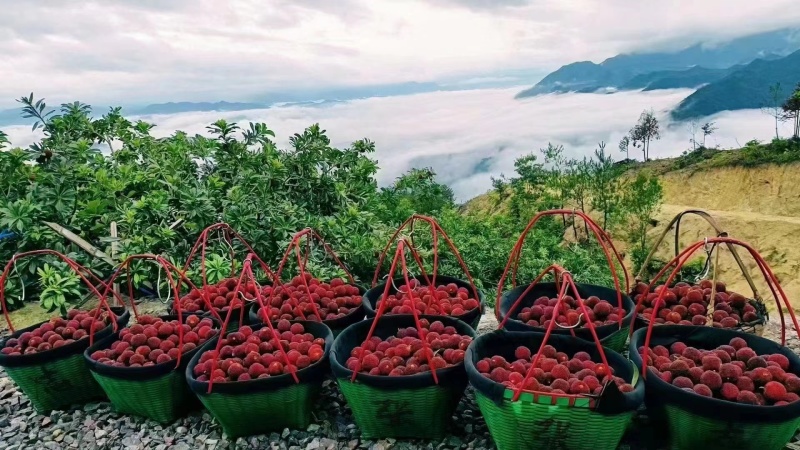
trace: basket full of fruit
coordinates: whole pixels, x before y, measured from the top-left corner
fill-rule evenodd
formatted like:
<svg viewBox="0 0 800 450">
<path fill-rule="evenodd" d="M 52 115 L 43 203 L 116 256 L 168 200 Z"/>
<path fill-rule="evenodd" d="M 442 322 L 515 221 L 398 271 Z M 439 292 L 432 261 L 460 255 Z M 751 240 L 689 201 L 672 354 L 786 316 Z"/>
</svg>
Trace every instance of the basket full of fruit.
<svg viewBox="0 0 800 450">
<path fill-rule="evenodd" d="M 233 437 L 261 434 L 284 429 L 305 429 L 312 420 L 313 405 L 321 389 L 323 379 L 328 370 L 327 358 L 333 342 L 332 332 L 325 324 L 308 321 L 289 321 L 281 318 L 274 327 L 271 321 L 252 326 L 245 326 L 209 340 L 190 361 L 185 373 L 190 387 L 206 408 L 220 424 L 227 435 Z M 242 275 L 252 278 L 249 257 L 245 261 Z M 256 301 L 263 305 L 266 301 L 257 292 Z"/>
<path fill-rule="evenodd" d="M 552 333 L 575 336 L 593 342 L 593 333 L 597 334 L 603 345 L 619 352 L 624 350 L 630 328 L 635 317 L 633 301 L 624 293 L 627 289 L 628 275 L 620 256 L 605 232 L 583 213 L 563 210 L 552 210 L 539 213 L 530 221 L 513 248 L 498 287 L 495 308 L 495 314 L 501 327 L 513 331 L 527 331 L 544 332 L 552 321 L 556 323 Z M 582 283 L 575 283 L 575 288 L 587 307 L 585 311 L 580 308 L 576 296 L 565 294 L 559 312 L 555 309 L 562 286 L 558 280 L 564 270 L 556 265 L 549 266 L 529 284 L 517 286 L 517 279 L 523 246 L 529 232 L 538 221 L 545 217 L 555 215 L 574 215 L 582 218 L 593 233 L 605 254 L 615 287 L 611 288 Z M 626 288 L 621 287 L 621 280 L 617 273 L 617 264 L 623 269 Z M 556 282 L 540 282 L 549 272 L 556 278 Z M 509 280 L 511 287 L 508 291 L 503 291 Z"/>
<path fill-rule="evenodd" d="M 556 323 L 551 320 L 545 333 L 499 330 L 478 337 L 467 350 L 466 368 L 470 383 L 475 390 L 476 400 L 497 448 L 503 450 L 570 448 L 616 449 L 638 408 L 644 400 L 644 386 L 635 367 L 622 355 L 600 344 L 592 322 L 587 323 L 594 342 L 570 336 L 553 333 Z M 567 286 L 571 289 L 581 311 L 589 312 L 569 274 L 560 275 L 564 285 L 558 295 L 556 311 L 563 305 Z"/>
<path fill-rule="evenodd" d="M 56 252 L 45 250 L 14 255 L 0 278 L 0 300 L 11 334 L 0 342 L 0 365 L 28 398 L 37 412 L 42 413 L 91 400 L 104 398 L 104 392 L 92 377 L 83 358 L 83 352 L 96 339 L 104 338 L 127 323 L 130 314 L 123 308 L 111 307 L 103 300 L 98 289 L 104 289 L 106 285 L 89 271 L 68 258 Z M 91 293 L 101 300 L 96 308 L 89 310 L 70 310 L 62 317 L 58 317 L 15 331 L 7 313 L 4 295 L 5 281 L 10 267 L 20 258 L 37 254 L 51 254 L 61 259 L 80 277 Z"/>
<path fill-rule="evenodd" d="M 230 330 L 235 330 L 247 320 L 246 312 L 247 304 L 255 301 L 256 291 L 255 282 L 239 283 L 236 274 L 236 252 L 234 248 L 234 241 L 240 245 L 239 250 L 246 250 L 246 257 L 256 262 L 263 275 L 268 279 L 268 283 L 275 283 L 276 275 L 270 268 L 255 252 L 250 244 L 230 226 L 225 223 L 217 223 L 204 229 L 195 243 L 184 265 L 182 272 L 187 274 L 196 256 L 200 255 L 198 268 L 202 278 L 202 285 L 198 288 L 192 287 L 187 294 L 175 300 L 171 314 L 176 314 L 177 308 L 176 304 L 180 302 L 182 309 L 190 314 L 200 314 L 212 317 L 222 322 L 229 309 L 233 309 L 234 313 L 228 325 Z M 209 283 L 207 272 L 207 255 L 206 251 L 209 243 L 215 242 L 215 235 L 229 252 L 229 260 L 231 264 L 230 276 L 215 283 Z"/>
<path fill-rule="evenodd" d="M 636 303 L 637 327 L 646 326 L 651 319 L 658 325 L 667 324 L 690 325 L 707 325 L 761 335 L 768 317 L 767 310 L 749 271 L 743 262 L 735 245 L 728 242 L 702 242 L 706 257 L 702 272 L 694 282 L 681 281 L 667 285 L 657 283 L 674 266 L 680 269 L 690 260 L 685 257 L 681 258 L 679 235 L 681 220 L 685 215 L 695 215 L 707 221 L 719 237 L 728 237 L 727 233 L 722 230 L 712 216 L 701 210 L 687 210 L 677 214 L 665 229 L 646 257 L 639 272 L 636 277 L 636 281 L 644 279 L 651 262 L 667 234 L 673 229 L 675 230 L 675 258 L 661 268 L 651 282 L 638 282 L 630 295 Z M 721 247 L 725 247 L 736 262 L 742 278 L 748 285 L 752 293 L 751 297 L 732 291 L 724 282 L 717 280 L 717 273 Z M 657 317 L 653 318 L 654 303 L 662 289 L 666 291 Z M 699 247 L 701 243 L 697 242 L 694 246 Z M 712 279 L 707 279 L 710 271 Z"/>
<path fill-rule="evenodd" d="M 319 280 L 309 274 L 305 274 L 305 278 L 298 276 L 294 277 L 291 282 L 277 287 L 265 286 L 263 291 L 269 316 L 273 322 L 283 319 L 288 320 L 321 322 L 328 326 L 336 336 L 349 325 L 364 319 L 364 311 L 362 296 L 366 292 L 364 288 L 355 284 L 351 284 L 340 278 L 335 278 L 327 282 Z M 263 323 L 268 315 L 261 311 L 258 303 L 253 303 L 249 313 L 249 323 L 254 324 Z M 316 305 L 316 311 L 312 305 L 312 302 Z M 311 295 L 306 294 L 311 291 Z"/>
<path fill-rule="evenodd" d="M 365 315 L 362 298 L 366 290 L 358 285 L 347 267 L 318 233 L 309 227 L 295 234 L 290 242 L 279 264 L 274 286 L 265 286 L 264 291 L 267 309 L 262 309 L 255 303 L 251 309 L 249 316 L 250 323 L 263 323 L 268 316 L 274 323 L 281 319 L 290 320 L 322 322 L 333 331 L 334 336 L 353 323 L 364 320 Z M 322 270 L 325 256 L 335 263 L 335 270 L 325 272 L 341 274 L 345 277 L 331 276 L 324 281 L 313 276 L 309 271 L 309 265 L 314 264 Z M 289 283 L 278 283 L 284 273 L 293 254 L 297 263 L 297 275 L 293 277 Z M 322 257 L 318 262 L 314 260 L 320 253 Z"/>
<path fill-rule="evenodd" d="M 353 413 L 355 421 L 365 439 L 390 438 L 440 438 L 445 435 L 447 427 L 467 385 L 463 362 L 465 351 L 476 335 L 474 329 L 462 321 L 448 316 L 423 316 L 414 311 L 407 315 L 385 315 L 383 305 L 373 320 L 360 322 L 350 326 L 337 337 L 331 353 L 331 367 L 340 389 Z M 400 241 L 392 272 L 405 245 Z"/>
<path fill-rule="evenodd" d="M 189 361 L 204 343 L 219 331 L 219 323 L 210 318 L 192 314 L 184 314 L 179 308 L 178 315 L 151 316 L 138 314 L 136 307 L 132 302 L 136 323 L 111 334 L 87 349 L 83 354 L 93 376 L 105 392 L 117 412 L 142 416 L 161 423 L 170 422 L 184 414 L 197 405 L 197 400 L 188 387 L 184 373 Z M 176 294 L 180 281 L 191 282 L 182 279 L 182 273 L 163 258 L 146 255 L 134 255 L 125 260 L 109 281 L 108 285 L 112 284 L 120 270 L 135 260 L 154 260 L 166 270 L 173 289 Z"/>
<path fill-rule="evenodd" d="M 469 283 L 452 277 L 439 275 L 434 279 L 419 274 L 411 279 L 411 286 L 406 288 L 402 277 L 395 278 L 389 287 L 389 293 L 387 297 L 383 296 L 387 283 L 380 284 L 365 293 L 363 299 L 368 319 L 375 317 L 377 307 L 386 299 L 386 314 L 411 314 L 411 307 L 415 308 L 419 314 L 432 315 L 448 315 L 460 320 L 476 328 L 481 317 L 484 303 L 483 295 Z"/>
<path fill-rule="evenodd" d="M 368 318 L 373 318 L 385 300 L 386 305 L 385 314 L 411 314 L 412 307 L 418 314 L 451 316 L 476 328 L 484 311 L 485 300 L 483 294 L 478 289 L 466 265 L 452 241 L 434 218 L 414 214 L 398 228 L 381 253 L 374 275 L 371 289 L 364 294 L 363 301 Z M 404 285 L 404 278 L 400 276 L 378 285 L 380 271 L 390 248 L 404 230 L 409 230 L 407 242 L 407 247 L 419 270 L 419 274 L 412 277 L 410 286 Z M 428 273 L 413 240 L 414 227 L 419 222 L 428 224 L 431 231 L 432 257 L 432 272 Z M 438 273 L 440 264 L 439 239 L 444 239 L 467 281 Z"/>
<path fill-rule="evenodd" d="M 504 293 L 498 305 L 500 317 L 505 318 L 505 328 L 511 331 L 532 331 L 543 332 L 554 318 L 558 326 L 553 329 L 554 334 L 574 335 L 588 341 L 592 341 L 592 335 L 587 323 L 592 322 L 597 334 L 604 346 L 620 351 L 624 349 L 629 327 L 634 318 L 634 304 L 628 295 L 622 295 L 622 307 L 618 306 L 617 299 L 619 293 L 614 290 L 600 286 L 576 283 L 577 288 L 587 307 L 588 315 L 583 313 L 574 297 L 567 295 L 564 299 L 564 307 L 557 317 L 554 313 L 559 287 L 555 281 L 521 286 Z"/>
<path fill-rule="evenodd" d="M 800 358 L 785 346 L 756 335 L 718 327 L 666 325 L 657 326 L 651 321 L 646 328 L 638 329 L 631 338 L 630 355 L 642 372 L 646 385 L 648 412 L 668 425 L 673 448 L 680 449 L 782 449 L 794 436 L 800 424 Z M 756 260 L 771 290 L 779 296 L 782 307 L 789 311 L 795 330 L 800 329 L 791 306 L 766 262 L 749 245 L 727 238 L 713 238 L 719 242 L 730 242 L 746 248 Z M 654 313 L 658 314 L 659 304 L 667 294 L 666 290 L 659 293 Z M 785 325 L 781 339 L 785 344 Z M 670 277 L 677 274 L 677 268 Z"/>
<path fill-rule="evenodd" d="M 668 324 L 701 326 L 706 325 L 761 335 L 767 319 L 767 309 L 762 301 L 746 297 L 740 293 L 729 291 L 723 282 L 704 279 L 694 284 L 683 282 L 676 283 L 670 288 L 665 285 L 651 286 L 645 283 L 638 283 L 635 289 L 636 310 L 642 324 L 647 325 L 653 317 L 655 304 L 661 290 L 665 290 L 663 302 L 654 321 L 656 325 Z"/>
</svg>

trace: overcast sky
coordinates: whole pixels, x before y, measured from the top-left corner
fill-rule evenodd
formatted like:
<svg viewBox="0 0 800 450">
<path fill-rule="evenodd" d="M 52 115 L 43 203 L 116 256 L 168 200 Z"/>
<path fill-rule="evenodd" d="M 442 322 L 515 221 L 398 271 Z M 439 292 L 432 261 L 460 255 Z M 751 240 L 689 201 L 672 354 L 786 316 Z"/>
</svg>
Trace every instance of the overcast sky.
<svg viewBox="0 0 800 450">
<path fill-rule="evenodd" d="M 98 105 L 189 100 L 249 100 L 258 94 L 309 87 L 356 86 L 412 81 L 468 80 L 519 69 L 551 70 L 571 61 L 587 59 L 598 61 L 620 52 L 691 43 L 703 39 L 724 39 L 800 23 L 800 11 L 795 0 L 669 0 L 287 0 L 251 1 L 178 0 L 96 1 L 34 1 L 0 0 L 0 108 L 14 106 L 13 99 L 32 91 L 54 103 L 78 99 Z"/>
</svg>

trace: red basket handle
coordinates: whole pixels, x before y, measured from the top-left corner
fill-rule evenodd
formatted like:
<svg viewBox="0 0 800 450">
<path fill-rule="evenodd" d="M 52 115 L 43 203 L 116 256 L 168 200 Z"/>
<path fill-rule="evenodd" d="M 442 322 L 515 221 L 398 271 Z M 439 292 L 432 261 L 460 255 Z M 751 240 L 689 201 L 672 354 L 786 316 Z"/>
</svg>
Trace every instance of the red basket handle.
<svg viewBox="0 0 800 450">
<path fill-rule="evenodd" d="M 243 282 L 251 282 L 255 284 L 255 292 L 256 300 L 259 304 L 261 309 L 265 309 L 265 305 L 261 294 L 261 290 L 252 271 L 252 259 L 256 258 L 255 254 L 249 254 L 244 261 L 242 271 L 238 279 L 234 292 L 240 292 Z M 223 338 L 227 333 L 227 328 L 231 318 L 233 308 L 229 308 L 221 328 L 220 334 L 215 349 L 215 355 L 212 359 L 212 363 L 211 374 L 217 367 Z M 280 343 L 280 334 L 277 333 L 270 320 L 264 320 L 265 323 L 269 328 L 273 336 L 277 339 L 279 343 L 278 347 L 285 362 L 290 371 L 295 383 L 299 383 L 296 369 L 290 362 L 286 351 Z M 213 381 L 211 377 L 208 382 L 208 393 L 212 393 Z"/>
<path fill-rule="evenodd" d="M 623 308 L 622 295 L 619 278 L 610 253 L 613 253 L 624 274 L 626 294 L 630 288 L 629 274 L 619 253 L 613 243 L 608 233 L 603 230 L 587 215 L 580 211 L 561 209 L 555 209 L 537 213 L 528 224 L 515 244 L 498 285 L 495 307 L 495 315 L 500 318 L 500 303 L 507 278 L 510 270 L 512 274 L 512 286 L 516 288 L 516 282 L 521 254 L 527 235 L 540 219 L 546 216 L 567 215 L 578 216 L 586 223 L 603 251 L 611 273 L 617 295 L 618 307 Z M 623 317 L 619 317 L 619 326 L 622 327 Z"/>
<path fill-rule="evenodd" d="M 662 269 L 675 265 L 665 284 L 670 285 L 679 272 L 681 268 L 693 255 L 696 251 L 708 244 L 732 244 L 746 249 L 755 260 L 775 299 L 781 322 L 781 344 L 785 346 L 786 342 L 786 325 L 782 306 L 787 308 L 798 336 L 800 339 L 800 326 L 789 301 L 777 278 L 766 261 L 751 245 L 739 240 L 727 237 L 715 237 L 696 242 L 685 249 Z M 642 377 L 647 377 L 647 360 L 650 350 L 650 341 L 655 321 L 650 319 L 645 337 L 644 348 Z M 658 310 L 663 302 L 666 290 L 661 289 L 653 305 L 653 317 L 657 316 Z"/>
<path fill-rule="evenodd" d="M 129 256 L 119 265 L 106 284 L 106 289 L 103 295 L 103 299 L 111 290 L 114 282 L 121 274 L 124 268 L 127 275 L 130 305 L 135 317 L 138 321 L 139 315 L 135 305 L 133 294 L 133 281 L 130 275 L 130 266 L 135 261 L 152 261 L 165 270 L 168 281 L 175 297 L 174 303 L 178 318 L 178 323 L 183 324 L 182 306 L 180 300 L 180 283 L 186 283 L 190 290 L 198 288 L 177 268 L 165 258 L 161 256 L 152 254 L 140 254 Z M 178 334 L 179 342 L 177 347 L 179 350 L 176 360 L 176 369 L 180 366 L 183 349 L 183 328 L 179 327 Z M 221 318 L 211 306 L 207 299 L 203 298 L 212 314 L 216 318 L 221 322 Z M 177 280 L 171 273 L 177 274 Z"/>
<path fill-rule="evenodd" d="M 292 239 L 287 247 L 279 264 L 275 277 L 277 281 L 276 288 L 280 281 L 291 253 L 295 253 L 296 258 L 300 275 L 307 292 L 311 293 L 308 283 L 304 275 L 309 274 L 307 270 L 307 263 L 312 254 L 311 245 L 311 241 L 314 240 L 322 244 L 325 254 L 331 257 L 334 261 L 345 273 L 351 285 L 357 284 L 349 268 L 345 265 L 334 251 L 321 235 L 311 228 L 306 228 L 293 235 Z M 312 308 L 315 315 L 320 322 L 323 320 L 317 307 L 316 302 L 311 301 Z M 305 250 L 301 255 L 301 240 L 305 237 Z M 301 317 L 306 320 L 305 314 L 300 310 Z M 270 301 L 275 297 L 274 290 L 270 297 Z M 265 310 L 266 317 L 270 317 Z"/>
<path fill-rule="evenodd" d="M 106 284 L 96 276 L 88 269 L 61 253 L 53 250 L 43 249 L 14 254 L 5 267 L 0 278 L 0 306 L 2 306 L 2 311 L 11 333 L 15 332 L 12 322 L 8 313 L 5 297 L 5 282 L 12 267 L 18 260 L 30 256 L 47 255 L 51 255 L 55 256 L 67 264 L 70 269 L 77 274 L 90 291 L 100 300 L 97 309 L 95 318 L 99 317 L 99 311 L 104 306 L 108 312 L 114 330 L 117 331 L 117 327 L 116 317 L 108 304 L 95 286 L 87 277 L 85 274 L 101 287 L 107 288 Z M 120 300 L 119 295 L 115 293 L 115 297 Z M 92 343 L 92 338 L 90 333 L 90 346 Z"/>
<path fill-rule="evenodd" d="M 400 262 L 405 282 L 409 295 L 413 298 L 413 292 L 408 274 L 408 270 L 405 257 L 405 247 L 411 245 L 406 239 L 402 239 L 397 242 L 396 252 L 391 265 L 388 279 L 392 280 L 397 268 L 398 262 Z M 429 346 L 419 318 L 416 308 L 411 308 L 414 322 L 421 340 L 424 354 L 432 373 L 434 383 L 438 385 L 439 381 L 436 369 L 431 363 L 433 357 L 433 353 Z M 385 312 L 387 301 L 382 301 L 379 306 L 367 335 L 361 346 L 370 340 L 374 333 L 378 322 Z M 383 298 L 388 298 L 390 283 L 387 282 L 384 289 Z M 363 364 L 364 355 L 362 351 L 359 356 L 359 367 Z M 351 382 L 355 381 L 358 372 L 354 370 L 351 378 Z"/>
<path fill-rule="evenodd" d="M 258 255 L 249 243 L 227 223 L 222 222 L 210 226 L 204 229 L 193 246 L 182 270 L 183 274 L 187 272 L 194 257 L 199 249 L 201 254 L 201 259 L 200 263 L 203 289 L 202 296 L 207 299 L 208 294 L 204 288 L 208 285 L 206 271 L 206 248 L 210 233 L 214 231 L 220 230 L 225 233 L 225 239 L 229 242 L 231 237 L 236 238 L 245 248 L 248 252 L 248 256 L 252 255 L 252 258 L 256 260 L 259 264 L 261 269 L 271 278 L 275 279 L 275 274 L 263 260 Z M 231 247 L 230 251 L 231 257 L 233 263 L 233 248 Z M 235 275 L 232 271 L 231 276 Z"/>
<path fill-rule="evenodd" d="M 559 266 L 554 265 L 547 269 L 543 274 L 552 269 L 557 278 L 560 276 L 562 281 L 554 311 L 554 316 L 559 313 L 568 289 L 571 288 L 575 298 L 581 308 L 584 315 L 589 316 L 589 311 L 585 305 L 572 278 L 571 274 Z M 532 361 L 531 366 L 524 377 L 522 382 L 518 387 L 514 389 L 514 395 L 511 401 L 517 401 L 524 390 L 525 385 L 533 374 L 534 370 L 551 335 L 556 323 L 555 318 L 550 322 L 537 352 Z M 593 322 L 587 320 L 587 325 L 591 333 L 597 347 L 602 362 L 606 367 L 610 368 L 603 347 L 597 334 Z M 570 394 L 550 394 L 550 396 L 562 397 L 572 399 L 581 397 L 580 395 Z M 611 376 L 611 370 L 608 370 L 605 379 L 608 380 Z"/>
<path fill-rule="evenodd" d="M 472 276 L 467 266 L 450 237 L 435 219 L 431 217 L 417 214 L 414 214 L 403 222 L 394 233 L 381 251 L 372 282 L 372 287 L 377 286 L 381 268 L 389 250 L 400 234 L 404 229 L 408 228 L 411 239 L 409 246 L 412 250 L 412 254 L 420 268 L 421 273 L 427 284 L 435 287 L 436 276 L 438 272 L 439 253 L 438 240 L 440 234 L 442 236 L 453 254 L 456 258 L 470 285 L 476 299 L 480 298 Z M 433 250 L 433 262 L 432 281 L 428 276 L 415 249 L 413 242 L 414 227 L 416 222 L 422 222 L 426 223 L 430 226 L 431 230 Z"/>
</svg>

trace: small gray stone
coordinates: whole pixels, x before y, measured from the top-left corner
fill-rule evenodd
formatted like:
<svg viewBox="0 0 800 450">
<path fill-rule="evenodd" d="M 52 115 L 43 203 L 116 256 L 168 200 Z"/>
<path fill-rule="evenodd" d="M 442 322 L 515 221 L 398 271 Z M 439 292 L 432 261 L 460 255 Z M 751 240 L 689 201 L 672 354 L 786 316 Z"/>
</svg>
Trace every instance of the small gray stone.
<svg viewBox="0 0 800 450">
<path fill-rule="evenodd" d="M 176 428 L 176 433 L 179 434 L 185 434 L 188 432 L 188 428 L 187 428 L 183 426 L 180 426 Z"/>
<path fill-rule="evenodd" d="M 286 439 L 290 434 L 290 430 L 287 428 L 285 428 L 282 433 L 281 436 L 282 439 Z"/>
<path fill-rule="evenodd" d="M 320 426 L 317 424 L 312 424 L 308 426 L 307 431 L 313 433 L 315 433 L 319 431 L 320 430 Z"/>
<path fill-rule="evenodd" d="M 320 447 L 320 443 L 319 439 L 315 438 L 313 440 L 306 445 L 306 450 L 316 450 Z"/>
<path fill-rule="evenodd" d="M 94 433 L 95 439 L 100 439 L 104 437 L 108 433 L 104 430 L 99 428 L 97 429 L 96 429 Z"/>
<path fill-rule="evenodd" d="M 42 421 L 41 426 L 47 426 L 51 424 L 52 422 L 53 421 L 49 418 L 51 417 L 45 417 Z"/>
</svg>

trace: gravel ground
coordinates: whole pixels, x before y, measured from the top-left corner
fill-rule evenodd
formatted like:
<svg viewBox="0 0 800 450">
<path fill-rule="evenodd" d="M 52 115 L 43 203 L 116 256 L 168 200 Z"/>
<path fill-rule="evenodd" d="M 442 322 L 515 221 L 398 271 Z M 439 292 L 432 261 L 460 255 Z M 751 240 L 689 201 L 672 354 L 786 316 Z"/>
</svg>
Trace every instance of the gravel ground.
<svg viewBox="0 0 800 450">
<path fill-rule="evenodd" d="M 159 450 L 220 449 L 288 449 L 295 450 L 332 449 L 494 449 L 492 441 L 475 401 L 473 392 L 469 388 L 459 406 L 453 421 L 450 435 L 442 441 L 398 441 L 391 439 L 372 441 L 361 440 L 350 410 L 332 379 L 325 381 L 316 416 L 317 421 L 306 430 L 284 430 L 278 433 L 228 440 L 207 412 L 198 411 L 167 426 L 136 417 L 115 414 L 108 402 L 92 403 L 71 409 L 40 415 L 33 410 L 27 399 L 0 367 L 0 450 L 45 449 L 155 449 Z M 621 450 L 637 449 L 658 450 L 663 439 L 655 438 L 645 416 L 640 417 L 636 427 L 640 432 L 628 435 L 620 446 Z M 497 324 L 492 315 L 485 315 L 478 328 L 481 333 L 494 330 Z M 765 328 L 765 337 L 780 339 L 780 325 L 774 320 Z M 795 333 L 788 341 L 789 347 L 800 354 L 800 341 Z"/>
</svg>

